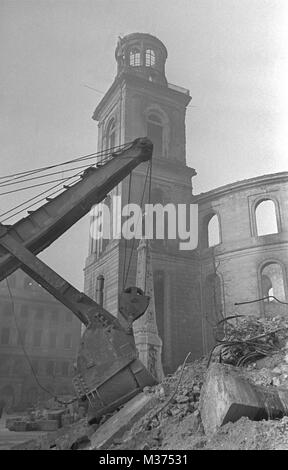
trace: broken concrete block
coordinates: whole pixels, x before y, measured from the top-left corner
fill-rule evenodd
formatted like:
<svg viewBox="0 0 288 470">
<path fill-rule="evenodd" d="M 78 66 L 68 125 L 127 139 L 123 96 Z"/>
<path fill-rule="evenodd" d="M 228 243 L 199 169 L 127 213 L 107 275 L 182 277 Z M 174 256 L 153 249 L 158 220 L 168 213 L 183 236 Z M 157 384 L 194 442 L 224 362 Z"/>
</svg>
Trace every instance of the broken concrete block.
<svg viewBox="0 0 288 470">
<path fill-rule="evenodd" d="M 57 420 L 39 420 L 36 422 L 40 431 L 55 431 L 58 429 L 59 425 Z"/>
<path fill-rule="evenodd" d="M 206 380 L 202 389 L 200 399 L 200 409 L 201 417 L 205 432 L 207 434 L 216 432 L 219 427 L 229 422 L 235 422 L 243 416 L 245 416 L 252 420 L 258 420 L 272 418 L 279 418 L 288 413 L 288 391 L 280 391 L 272 387 L 257 386 L 251 383 L 241 375 L 241 370 L 235 367 L 221 364 L 212 364 L 207 371 Z"/>
<path fill-rule="evenodd" d="M 27 422 L 25 421 L 15 421 L 14 423 L 9 429 L 16 432 L 22 432 L 27 431 Z"/>
<path fill-rule="evenodd" d="M 115 414 L 96 430 L 96 431 L 90 438 L 91 444 L 89 447 L 90 450 L 105 449 L 113 442 L 113 440 L 121 436 L 133 426 L 133 424 L 147 412 L 155 406 L 156 402 L 156 398 L 152 395 L 147 395 L 142 392 L 128 402 Z"/>
<path fill-rule="evenodd" d="M 11 418 L 7 418 L 5 424 L 6 428 L 11 431 L 14 430 L 14 424 L 17 422 L 22 422 L 23 420 L 24 419 L 20 416 L 15 416 Z"/>
</svg>

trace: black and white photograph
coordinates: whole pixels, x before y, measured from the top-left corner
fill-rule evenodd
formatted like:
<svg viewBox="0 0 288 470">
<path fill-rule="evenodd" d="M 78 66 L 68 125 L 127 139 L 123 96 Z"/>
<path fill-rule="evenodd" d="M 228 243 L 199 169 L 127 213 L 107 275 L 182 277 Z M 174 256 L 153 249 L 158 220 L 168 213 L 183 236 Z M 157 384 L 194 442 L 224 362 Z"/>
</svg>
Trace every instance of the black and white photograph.
<svg viewBox="0 0 288 470">
<path fill-rule="evenodd" d="M 288 450 L 288 52 L 288 2 L 284 0 L 0 0 L 0 443 L 0 450 L 96 450 L 95 465 L 135 469 L 143 466 L 190 466 L 197 450 L 245 451 Z"/>
</svg>

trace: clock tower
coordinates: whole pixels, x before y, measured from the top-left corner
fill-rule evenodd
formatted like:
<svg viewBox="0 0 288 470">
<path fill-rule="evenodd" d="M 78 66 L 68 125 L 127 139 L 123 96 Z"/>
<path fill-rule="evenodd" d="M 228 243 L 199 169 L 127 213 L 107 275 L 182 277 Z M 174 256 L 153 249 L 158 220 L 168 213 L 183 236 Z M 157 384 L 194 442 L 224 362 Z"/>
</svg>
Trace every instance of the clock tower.
<svg viewBox="0 0 288 470">
<path fill-rule="evenodd" d="M 133 33 L 119 39 L 115 53 L 117 65 L 117 73 L 113 83 L 97 106 L 92 118 L 98 122 L 98 147 L 99 151 L 129 142 L 138 137 L 148 136 L 153 143 L 151 195 L 150 202 L 154 204 L 190 204 L 192 200 L 192 177 L 196 174 L 195 170 L 186 165 L 185 130 L 185 118 L 186 110 L 191 98 L 188 90 L 168 83 L 165 73 L 167 50 L 164 44 L 157 38 L 149 34 L 141 33 Z M 195 358 L 202 354 L 201 325 L 198 284 L 192 281 L 197 277 L 197 263 L 195 251 L 180 251 L 179 240 L 164 239 L 151 241 L 157 327 L 163 343 L 162 356 L 163 367 L 166 372 L 174 370 L 183 360 L 189 350 Z M 118 315 L 118 297 L 124 286 L 135 285 L 136 273 L 137 248 L 139 241 L 129 241 L 122 239 L 96 240 L 90 235 L 89 251 L 85 267 L 85 292 L 93 298 L 96 297 L 97 276 L 104 275 L 104 307 L 114 314 Z M 132 180 L 129 175 L 104 201 L 113 213 L 114 195 L 120 197 L 122 207 L 128 202 L 140 204 L 147 170 L 147 164 L 142 164 L 134 170 Z M 130 268 L 127 273 L 128 263 Z"/>
</svg>

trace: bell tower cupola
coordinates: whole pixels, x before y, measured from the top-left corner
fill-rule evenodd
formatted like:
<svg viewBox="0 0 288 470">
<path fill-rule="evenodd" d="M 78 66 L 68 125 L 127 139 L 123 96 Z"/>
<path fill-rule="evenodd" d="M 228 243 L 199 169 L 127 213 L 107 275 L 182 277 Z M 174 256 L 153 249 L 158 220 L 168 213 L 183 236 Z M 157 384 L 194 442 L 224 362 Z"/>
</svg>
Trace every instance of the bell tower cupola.
<svg viewBox="0 0 288 470">
<path fill-rule="evenodd" d="M 115 57 L 117 62 L 117 74 L 126 73 L 135 74 L 152 82 L 167 85 L 167 81 L 165 75 L 165 64 L 167 57 L 167 50 L 165 46 L 158 38 L 146 33 L 133 33 L 121 38 L 119 38 L 115 53 Z"/>
</svg>

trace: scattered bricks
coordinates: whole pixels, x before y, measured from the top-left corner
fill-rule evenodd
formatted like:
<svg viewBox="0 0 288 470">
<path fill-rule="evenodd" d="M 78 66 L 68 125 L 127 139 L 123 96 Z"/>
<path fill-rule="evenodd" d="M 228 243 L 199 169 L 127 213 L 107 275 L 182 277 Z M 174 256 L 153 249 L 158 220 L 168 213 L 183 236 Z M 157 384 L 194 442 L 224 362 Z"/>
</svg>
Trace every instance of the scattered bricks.
<svg viewBox="0 0 288 470">
<path fill-rule="evenodd" d="M 157 401 L 153 394 L 148 394 L 140 393 L 124 405 L 119 411 L 106 421 L 103 425 L 98 428 L 94 434 L 90 437 L 91 443 L 90 450 L 103 449 L 107 449 L 114 439 L 123 435 L 126 431 L 130 430 L 135 422 L 155 406 Z"/>
<path fill-rule="evenodd" d="M 247 381 L 236 367 L 219 364 L 212 364 L 207 372 L 206 380 L 201 392 L 200 403 L 200 409 L 201 417 L 204 428 L 206 434 L 214 433 L 221 426 L 229 422 L 235 422 L 243 416 L 245 416 L 252 420 L 257 420 L 273 418 L 279 418 L 285 415 L 288 408 L 288 391 L 279 391 L 275 388 L 255 385 Z"/>
</svg>

